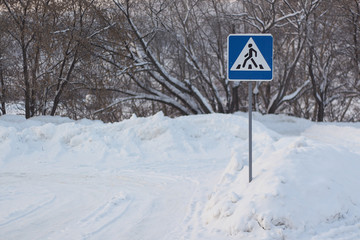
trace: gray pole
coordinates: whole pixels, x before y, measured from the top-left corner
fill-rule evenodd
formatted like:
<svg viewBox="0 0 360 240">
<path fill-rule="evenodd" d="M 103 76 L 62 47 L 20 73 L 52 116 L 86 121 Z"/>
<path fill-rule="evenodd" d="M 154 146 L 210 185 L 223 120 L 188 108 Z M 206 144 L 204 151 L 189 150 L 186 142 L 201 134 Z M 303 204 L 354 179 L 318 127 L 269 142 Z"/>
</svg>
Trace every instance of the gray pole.
<svg viewBox="0 0 360 240">
<path fill-rule="evenodd" d="M 252 180 L 252 81 L 249 81 L 249 94 L 248 92 L 249 98 L 249 116 L 248 120 L 249 124 L 249 184 Z"/>
</svg>

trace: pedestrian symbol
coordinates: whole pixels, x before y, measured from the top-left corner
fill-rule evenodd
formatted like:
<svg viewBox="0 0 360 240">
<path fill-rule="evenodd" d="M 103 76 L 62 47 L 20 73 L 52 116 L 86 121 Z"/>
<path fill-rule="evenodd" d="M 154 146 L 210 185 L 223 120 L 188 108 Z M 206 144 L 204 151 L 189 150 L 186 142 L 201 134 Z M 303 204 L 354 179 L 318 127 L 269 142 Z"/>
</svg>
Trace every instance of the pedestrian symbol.
<svg viewBox="0 0 360 240">
<path fill-rule="evenodd" d="M 257 51 L 252 48 L 252 44 L 250 44 L 252 43 L 248 44 L 249 52 L 245 55 L 246 59 L 244 61 L 242 65 L 242 68 L 246 68 L 245 67 L 248 60 L 251 60 L 253 64 L 255 67 L 256 69 L 258 66 L 254 60 L 253 55 L 254 52 L 256 58 L 257 56 Z M 250 65 L 252 64 L 248 65 L 248 69 L 252 69 L 252 65 Z M 241 64 L 239 64 L 237 68 L 238 69 L 240 69 L 241 68 Z M 261 70 L 262 69 L 263 69 L 262 65 L 259 65 Z"/>
<path fill-rule="evenodd" d="M 268 81 L 272 80 L 273 70 L 273 37 L 269 34 L 233 34 L 228 36 L 228 66 L 227 68 L 229 80 L 255 80 Z"/>
<path fill-rule="evenodd" d="M 269 71 L 271 70 L 269 66 L 257 46 L 253 39 L 253 38 L 250 37 L 247 43 L 232 66 L 230 71 Z"/>
</svg>

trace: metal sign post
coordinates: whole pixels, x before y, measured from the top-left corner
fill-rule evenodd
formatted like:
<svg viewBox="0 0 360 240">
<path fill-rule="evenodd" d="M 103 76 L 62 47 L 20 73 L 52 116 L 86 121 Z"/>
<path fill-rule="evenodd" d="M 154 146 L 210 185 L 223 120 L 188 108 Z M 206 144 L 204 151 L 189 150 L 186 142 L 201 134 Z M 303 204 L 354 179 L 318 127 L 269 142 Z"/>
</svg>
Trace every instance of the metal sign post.
<svg viewBox="0 0 360 240">
<path fill-rule="evenodd" d="M 253 180 L 252 172 L 253 168 L 252 167 L 252 81 L 271 81 L 273 74 L 273 38 L 271 34 L 232 34 L 228 36 L 228 59 L 227 76 L 229 81 L 249 81 L 249 155 L 249 183 Z"/>
<path fill-rule="evenodd" d="M 248 92 L 249 98 L 249 109 L 248 107 L 249 114 L 248 121 L 249 125 L 248 129 L 249 127 L 249 184 L 252 180 L 252 81 L 249 81 L 248 86 L 249 84 L 249 94 Z"/>
</svg>

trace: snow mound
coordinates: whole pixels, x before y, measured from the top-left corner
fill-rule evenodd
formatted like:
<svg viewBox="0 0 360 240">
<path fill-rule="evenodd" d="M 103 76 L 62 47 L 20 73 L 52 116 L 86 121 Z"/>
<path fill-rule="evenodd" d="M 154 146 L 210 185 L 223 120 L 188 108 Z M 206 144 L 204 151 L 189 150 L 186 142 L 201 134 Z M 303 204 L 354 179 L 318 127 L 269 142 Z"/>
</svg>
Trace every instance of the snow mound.
<svg viewBox="0 0 360 240">
<path fill-rule="evenodd" d="M 256 239 L 311 239 L 304 232 L 311 235 L 322 229 L 330 229 L 342 226 L 360 226 L 360 194 L 358 190 L 360 183 L 359 173 L 360 161 L 359 129 L 347 127 L 312 125 L 302 136 L 292 137 L 282 137 L 278 140 L 270 138 L 260 142 L 265 146 L 261 155 L 257 151 L 260 147 L 254 148 L 257 155 L 254 160 L 254 180 L 248 184 L 248 167 L 246 162 L 235 152 L 222 176 L 206 204 L 202 220 L 211 228 L 226 232 L 230 235 L 252 236 Z M 360 239 L 358 234 L 353 238 L 345 239 Z M 261 143 L 257 141 L 257 146 Z M 269 238 L 264 238 L 265 234 Z"/>
</svg>

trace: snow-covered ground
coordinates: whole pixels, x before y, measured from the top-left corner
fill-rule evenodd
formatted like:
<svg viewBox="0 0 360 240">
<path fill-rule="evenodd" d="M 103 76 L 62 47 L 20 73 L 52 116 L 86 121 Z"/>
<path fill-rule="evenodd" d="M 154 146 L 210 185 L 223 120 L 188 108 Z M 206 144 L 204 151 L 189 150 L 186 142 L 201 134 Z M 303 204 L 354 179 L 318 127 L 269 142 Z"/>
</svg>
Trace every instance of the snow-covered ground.
<svg viewBox="0 0 360 240">
<path fill-rule="evenodd" d="M 20 116 L 9 115 L 0 117 L 0 240 L 23 239 L 65 239 L 168 240 L 183 239 L 204 240 L 253 239 L 326 240 L 333 239 L 360 240 L 360 124 L 330 123 L 319 124 L 293 117 L 254 114 L 253 133 L 254 180 L 248 184 L 248 143 L 247 114 L 224 115 L 218 114 L 182 117 L 171 119 L 159 113 L 149 118 L 133 118 L 119 123 L 107 124 L 97 121 L 84 120 L 76 121 L 58 117 L 37 117 L 26 121 Z"/>
</svg>

